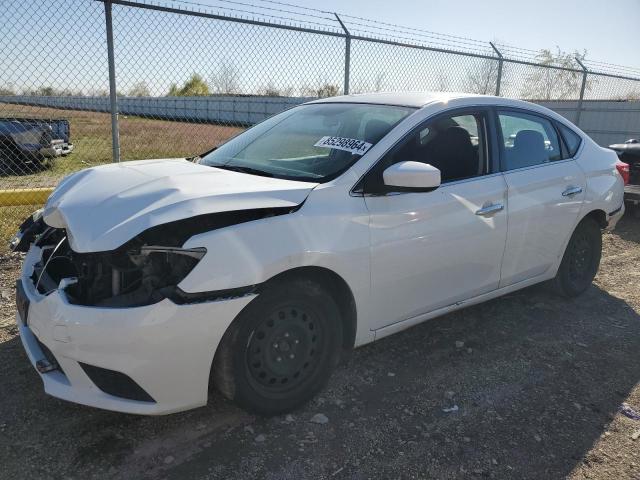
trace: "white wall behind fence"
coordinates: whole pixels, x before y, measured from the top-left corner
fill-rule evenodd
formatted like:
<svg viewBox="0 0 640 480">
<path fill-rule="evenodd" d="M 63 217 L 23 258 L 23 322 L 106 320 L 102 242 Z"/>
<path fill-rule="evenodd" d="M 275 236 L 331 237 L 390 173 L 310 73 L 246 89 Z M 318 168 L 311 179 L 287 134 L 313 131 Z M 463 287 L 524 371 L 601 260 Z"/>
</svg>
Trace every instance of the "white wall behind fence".
<svg viewBox="0 0 640 480">
<path fill-rule="evenodd" d="M 278 112 L 312 99 L 307 97 L 231 96 L 209 96 L 205 97 L 122 97 L 117 100 L 120 114 L 171 120 L 252 125 Z M 622 142 L 629 138 L 640 137 L 640 101 L 615 101 L 585 100 L 582 104 L 579 126 L 597 142 L 603 146 Z M 8 103 L 71 110 L 109 112 L 109 97 L 57 96 L 48 97 L 36 96 L 0 96 L 0 103 Z M 573 122 L 577 121 L 578 101 L 541 101 L 537 103 L 553 110 Z"/>
</svg>

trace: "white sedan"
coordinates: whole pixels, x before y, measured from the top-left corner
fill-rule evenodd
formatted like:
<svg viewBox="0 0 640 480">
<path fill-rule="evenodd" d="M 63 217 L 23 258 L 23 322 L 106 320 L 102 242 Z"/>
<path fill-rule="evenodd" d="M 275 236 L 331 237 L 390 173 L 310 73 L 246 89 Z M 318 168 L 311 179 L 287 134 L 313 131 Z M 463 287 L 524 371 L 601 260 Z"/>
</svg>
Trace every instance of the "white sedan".
<svg viewBox="0 0 640 480">
<path fill-rule="evenodd" d="M 27 219 L 12 242 L 15 250 L 28 251 L 17 287 L 19 331 L 29 357 L 41 376 L 47 393 L 74 402 L 117 411 L 144 414 L 164 414 L 206 405 L 210 384 L 245 408 L 265 415 L 286 412 L 306 402 L 323 387 L 344 352 L 443 314 L 547 280 L 564 296 L 576 296 L 589 287 L 599 266 L 602 228 L 612 228 L 623 213 L 623 181 L 616 167 L 616 153 L 600 147 L 562 116 L 534 104 L 494 97 L 453 94 L 411 93 L 342 96 L 310 102 L 274 116 L 199 158 L 128 162 L 85 169 L 62 180 L 42 211 Z"/>
</svg>

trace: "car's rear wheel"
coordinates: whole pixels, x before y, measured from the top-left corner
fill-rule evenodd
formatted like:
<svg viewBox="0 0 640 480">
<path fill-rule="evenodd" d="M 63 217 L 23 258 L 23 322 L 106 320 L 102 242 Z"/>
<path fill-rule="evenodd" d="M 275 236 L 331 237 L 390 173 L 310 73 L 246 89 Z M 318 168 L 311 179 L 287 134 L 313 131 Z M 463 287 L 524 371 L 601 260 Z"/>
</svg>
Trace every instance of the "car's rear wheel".
<svg viewBox="0 0 640 480">
<path fill-rule="evenodd" d="M 574 297 L 584 292 L 591 284 L 598 270 L 601 257 L 602 245 L 602 234 L 599 224 L 592 218 L 586 216 L 578 225 L 571 236 L 556 276 L 552 283 L 555 290 L 563 296 Z"/>
<path fill-rule="evenodd" d="M 310 400 L 325 384 L 339 359 L 342 343 L 342 328 L 339 308 L 333 298 L 318 284 L 304 279 L 271 285 L 244 309 L 225 334 L 214 359 L 213 378 L 215 386 L 226 396 L 247 410 L 266 415 L 273 415 L 293 410 Z"/>
</svg>

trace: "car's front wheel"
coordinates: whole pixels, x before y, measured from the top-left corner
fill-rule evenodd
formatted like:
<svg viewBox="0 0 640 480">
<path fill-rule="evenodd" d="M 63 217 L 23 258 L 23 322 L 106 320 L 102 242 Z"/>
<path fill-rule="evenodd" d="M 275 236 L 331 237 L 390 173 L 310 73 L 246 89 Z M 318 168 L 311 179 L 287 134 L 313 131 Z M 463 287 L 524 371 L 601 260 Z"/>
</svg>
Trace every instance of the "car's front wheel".
<svg viewBox="0 0 640 480">
<path fill-rule="evenodd" d="M 216 387 L 228 398 L 247 410 L 266 415 L 273 415 L 293 410 L 311 399 L 325 384 L 339 359 L 342 345 L 342 327 L 339 308 L 333 298 L 317 283 L 305 279 L 270 285 L 243 310 L 224 335 L 215 357 L 213 367 L 213 380 Z"/>
<path fill-rule="evenodd" d="M 586 217 L 578 224 L 569 241 L 556 276 L 552 283 L 555 290 L 563 296 L 574 297 L 584 292 L 591 284 L 598 270 L 601 257 L 602 245 L 602 234 L 599 224 L 592 218 Z"/>
</svg>

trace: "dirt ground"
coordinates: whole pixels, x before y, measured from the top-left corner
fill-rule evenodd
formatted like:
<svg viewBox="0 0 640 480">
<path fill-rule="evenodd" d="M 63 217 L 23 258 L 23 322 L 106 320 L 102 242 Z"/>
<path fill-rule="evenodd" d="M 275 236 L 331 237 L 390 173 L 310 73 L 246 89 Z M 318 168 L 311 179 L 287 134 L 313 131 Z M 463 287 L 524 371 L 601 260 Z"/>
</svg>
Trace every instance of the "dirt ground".
<svg viewBox="0 0 640 480">
<path fill-rule="evenodd" d="M 44 395 L 39 377 L 28 362 L 15 329 L 13 283 L 18 273 L 19 256 L 0 255 L 0 479 L 162 478 L 167 479 L 215 478 L 234 479 L 408 478 L 587 479 L 640 479 L 640 422 L 618 412 L 623 401 L 640 412 L 640 220 L 625 217 L 614 233 L 605 235 L 603 261 L 595 285 L 579 299 L 564 301 L 538 286 L 428 322 L 354 352 L 349 362 L 338 369 L 325 390 L 310 404 L 289 416 L 264 419 L 245 413 L 213 393 L 207 407 L 165 417 L 140 417 L 102 411 L 60 401 Z M 329 420 L 321 425 L 309 420 L 320 412 Z M 457 411 L 443 411 L 457 405 Z"/>
</svg>

